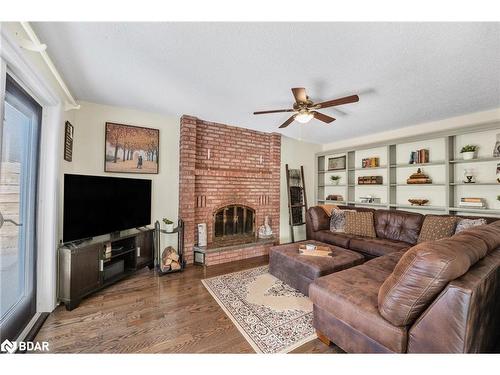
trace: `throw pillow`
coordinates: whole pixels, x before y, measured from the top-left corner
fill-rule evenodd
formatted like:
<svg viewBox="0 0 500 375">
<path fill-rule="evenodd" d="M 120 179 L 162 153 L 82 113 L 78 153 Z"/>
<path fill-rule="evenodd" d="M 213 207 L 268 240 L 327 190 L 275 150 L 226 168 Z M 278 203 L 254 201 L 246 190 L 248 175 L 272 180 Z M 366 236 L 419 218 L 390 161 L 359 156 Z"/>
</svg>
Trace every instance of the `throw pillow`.
<svg viewBox="0 0 500 375">
<path fill-rule="evenodd" d="M 353 210 L 346 210 L 334 209 L 331 214 L 330 221 L 330 231 L 334 232 L 338 232 L 342 233 L 345 232 L 345 213 L 346 211 L 357 212 Z"/>
<path fill-rule="evenodd" d="M 355 235 L 369 237 L 376 237 L 376 234 L 374 226 L 374 219 L 373 212 L 359 212 L 345 211 L 345 233 Z"/>
<path fill-rule="evenodd" d="M 469 229 L 473 227 L 487 224 L 486 220 L 484 218 L 481 218 L 477 219 L 463 219 L 459 220 L 455 230 L 455 234 L 456 234 L 464 230 Z"/>
<path fill-rule="evenodd" d="M 322 205 L 318 205 L 319 207 L 323 209 L 328 216 L 330 216 L 332 215 L 332 211 L 337 209 L 339 208 L 335 205 L 331 204 L 326 204 Z"/>
<path fill-rule="evenodd" d="M 419 237 L 417 242 L 420 243 L 425 241 L 429 241 L 438 240 L 444 238 L 450 237 L 454 234 L 457 220 L 457 217 L 447 216 L 427 215 L 424 220 L 420 233 Z"/>
</svg>

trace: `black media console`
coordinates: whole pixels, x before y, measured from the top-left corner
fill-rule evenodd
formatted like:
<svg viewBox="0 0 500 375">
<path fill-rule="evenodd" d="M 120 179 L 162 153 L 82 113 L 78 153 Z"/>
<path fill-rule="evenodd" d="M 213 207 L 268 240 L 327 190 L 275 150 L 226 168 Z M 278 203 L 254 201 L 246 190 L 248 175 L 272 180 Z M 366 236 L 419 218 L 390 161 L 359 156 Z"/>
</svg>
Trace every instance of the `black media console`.
<svg viewBox="0 0 500 375">
<path fill-rule="evenodd" d="M 73 244 L 65 244 L 60 247 L 58 257 L 59 267 L 58 294 L 59 300 L 63 302 L 68 310 L 76 308 L 84 297 L 96 291 L 122 279 L 147 266 L 152 269 L 154 265 L 154 229 L 136 229 L 121 232 L 118 236 L 103 236 L 83 242 L 77 245 Z"/>
</svg>

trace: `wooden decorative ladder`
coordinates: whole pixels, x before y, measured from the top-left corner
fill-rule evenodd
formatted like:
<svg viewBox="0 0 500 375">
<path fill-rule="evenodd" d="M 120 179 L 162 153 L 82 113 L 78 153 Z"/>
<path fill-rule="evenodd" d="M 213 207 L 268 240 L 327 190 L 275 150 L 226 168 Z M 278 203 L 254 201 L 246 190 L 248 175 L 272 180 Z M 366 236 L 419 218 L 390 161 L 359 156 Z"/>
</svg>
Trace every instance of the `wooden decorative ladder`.
<svg viewBox="0 0 500 375">
<path fill-rule="evenodd" d="M 305 225 L 305 213 L 307 210 L 307 200 L 305 187 L 304 172 L 303 166 L 300 166 L 300 169 L 289 169 L 288 164 L 286 164 L 286 177 L 289 214 L 289 223 L 291 234 L 291 241 L 295 243 L 294 227 Z"/>
</svg>

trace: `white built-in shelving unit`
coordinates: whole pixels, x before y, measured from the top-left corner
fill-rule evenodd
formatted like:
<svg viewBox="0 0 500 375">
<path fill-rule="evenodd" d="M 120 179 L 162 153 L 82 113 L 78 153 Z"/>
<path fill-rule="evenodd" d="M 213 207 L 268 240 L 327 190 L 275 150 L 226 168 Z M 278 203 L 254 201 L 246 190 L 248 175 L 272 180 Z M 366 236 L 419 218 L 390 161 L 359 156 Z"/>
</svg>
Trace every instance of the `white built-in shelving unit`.
<svg viewBox="0 0 500 375">
<path fill-rule="evenodd" d="M 316 163 L 315 199 L 318 204 L 329 203 L 379 208 L 407 210 L 424 213 L 496 216 L 500 215 L 500 202 L 496 199 L 500 192 L 500 184 L 496 180 L 496 169 L 500 159 L 493 156 L 493 150 L 500 131 L 500 123 L 489 123 L 446 132 L 439 132 L 347 149 L 325 151 L 316 154 Z M 487 208 L 469 209 L 458 207 L 461 197 L 480 197 L 486 201 Z M 406 179 L 419 168 L 432 179 L 432 184 L 407 184 Z M 409 164 L 410 153 L 419 149 L 429 149 L 429 162 L 420 164 Z M 463 160 L 460 153 L 461 147 L 467 144 L 480 146 L 474 160 Z M 342 170 L 328 171 L 328 158 L 346 156 L 346 167 Z M 383 176 L 383 183 L 379 185 L 361 185 L 357 183 L 359 176 Z M 378 157 L 380 166 L 375 168 L 362 168 L 362 158 Z M 470 170 L 475 177 L 476 182 L 472 184 L 464 183 L 464 169 Z M 429 199 L 426 206 L 413 206 L 407 201 L 411 198 L 416 199 Z M 361 203 L 360 198 L 367 195 L 380 199 L 380 203 Z M 342 195 L 343 201 L 329 201 L 325 198 L 330 194 Z M 331 175 L 341 176 L 338 185 L 333 184 L 330 179 Z"/>
</svg>

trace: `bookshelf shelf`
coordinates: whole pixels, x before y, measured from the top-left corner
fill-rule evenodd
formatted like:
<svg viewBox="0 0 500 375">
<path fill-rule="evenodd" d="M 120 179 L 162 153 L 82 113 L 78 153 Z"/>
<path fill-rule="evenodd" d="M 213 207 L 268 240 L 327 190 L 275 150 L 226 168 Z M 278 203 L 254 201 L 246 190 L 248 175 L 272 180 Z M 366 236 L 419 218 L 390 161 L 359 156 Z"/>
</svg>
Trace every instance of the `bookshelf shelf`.
<svg viewBox="0 0 500 375">
<path fill-rule="evenodd" d="M 500 163 L 500 158 L 486 155 L 470 160 L 463 160 L 460 151 L 463 145 L 472 144 L 479 146 L 480 150 L 493 150 L 496 138 L 500 136 L 500 121 L 482 124 L 475 124 L 459 129 L 436 132 L 391 140 L 386 142 L 377 142 L 356 147 L 322 151 L 316 154 L 318 171 L 316 185 L 316 198 L 323 203 L 330 190 L 325 168 L 325 162 L 328 157 L 346 156 L 346 168 L 341 171 L 344 184 L 334 185 L 345 189 L 344 201 L 338 203 L 353 206 L 381 207 L 406 210 L 425 210 L 452 214 L 459 213 L 500 215 L 500 203 L 497 199 L 499 183 L 495 182 L 495 163 Z M 439 183 L 423 184 L 409 184 L 405 183 L 412 169 L 423 168 L 422 172 Z M 483 198 L 488 208 L 459 208 L 460 199 L 472 196 Z M 358 177 L 371 173 L 383 176 L 383 184 L 358 184 Z M 431 158 L 428 163 L 409 163 L 412 151 L 429 150 L 427 157 Z M 479 182 L 469 184 L 461 182 L 464 173 L 462 169 L 471 169 Z M 381 166 L 375 167 L 361 168 L 362 159 L 378 157 Z M 411 198 L 429 199 L 431 206 L 413 206 L 407 202 Z M 367 193 L 385 203 L 362 203 L 361 200 Z M 469 185 L 481 187 L 474 191 Z"/>
<path fill-rule="evenodd" d="M 451 207 L 450 206 L 449 211 L 456 212 L 461 212 L 476 213 L 485 214 L 483 213 L 490 214 L 500 214 L 500 209 L 479 208 L 473 208 L 455 207 Z"/>
<path fill-rule="evenodd" d="M 365 203 L 358 201 L 349 201 L 348 204 L 352 204 L 356 205 L 365 206 L 384 207 L 386 207 L 389 205 L 386 203 Z"/>
<path fill-rule="evenodd" d="M 443 161 L 438 161 L 436 162 L 421 163 L 417 163 L 409 164 L 411 163 L 403 164 L 391 164 L 390 167 L 393 168 L 404 168 L 415 167 L 434 166 L 445 165 L 445 162 Z"/>
<path fill-rule="evenodd" d="M 391 204 L 390 207 L 393 208 L 413 209 L 418 210 L 423 210 L 442 211 L 446 211 L 446 207 L 442 206 L 433 206 L 427 205 L 419 206 L 415 205 L 395 204 Z"/>
<path fill-rule="evenodd" d="M 366 168 L 360 167 L 351 169 L 351 170 L 358 171 L 363 171 L 374 170 L 387 169 L 387 166 L 380 166 L 378 167 L 364 167 Z"/>
<path fill-rule="evenodd" d="M 392 184 L 389 186 L 394 187 L 402 187 L 400 186 L 409 187 L 441 187 L 448 186 L 445 184 L 438 184 L 434 183 L 422 184 L 408 184 L 402 183 L 404 184 Z"/>
<path fill-rule="evenodd" d="M 485 158 L 478 158 L 469 160 L 459 159 L 450 160 L 449 162 L 452 164 L 456 164 L 473 163 L 488 162 L 495 161 L 500 162 L 500 158 L 498 157 L 489 157 Z"/>
<path fill-rule="evenodd" d="M 487 183 L 477 183 L 479 182 L 473 183 L 454 182 L 449 184 L 452 186 L 499 186 L 500 188 L 500 183 L 495 182 Z"/>
</svg>

